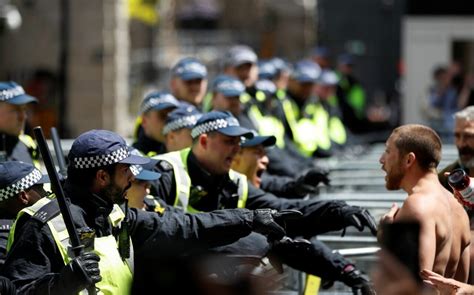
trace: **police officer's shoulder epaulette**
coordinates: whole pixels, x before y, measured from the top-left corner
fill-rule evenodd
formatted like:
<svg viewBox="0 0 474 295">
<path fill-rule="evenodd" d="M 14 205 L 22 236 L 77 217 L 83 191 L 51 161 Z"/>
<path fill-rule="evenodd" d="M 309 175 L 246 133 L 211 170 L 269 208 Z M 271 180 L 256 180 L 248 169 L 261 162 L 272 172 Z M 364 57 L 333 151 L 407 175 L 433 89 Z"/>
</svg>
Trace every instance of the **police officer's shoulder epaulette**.
<svg viewBox="0 0 474 295">
<path fill-rule="evenodd" d="M 14 221 L 9 219 L 0 219 L 0 232 L 9 232 Z"/>
<path fill-rule="evenodd" d="M 158 164 L 163 170 L 164 171 L 169 171 L 173 169 L 172 165 L 167 161 L 165 160 L 161 160 Z"/>
<path fill-rule="evenodd" d="M 59 203 L 58 205 L 57 199 L 52 199 L 52 200 L 39 209 L 32 217 L 33 219 L 37 220 L 42 223 L 45 223 L 49 221 L 58 215 L 60 212 Z"/>
</svg>

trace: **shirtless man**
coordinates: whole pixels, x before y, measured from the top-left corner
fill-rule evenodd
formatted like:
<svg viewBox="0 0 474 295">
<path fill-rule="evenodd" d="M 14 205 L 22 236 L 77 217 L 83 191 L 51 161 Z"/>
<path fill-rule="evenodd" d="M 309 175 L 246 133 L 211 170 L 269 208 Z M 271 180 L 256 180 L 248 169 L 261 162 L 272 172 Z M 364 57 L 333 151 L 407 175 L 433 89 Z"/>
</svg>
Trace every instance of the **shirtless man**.
<svg viewBox="0 0 474 295">
<path fill-rule="evenodd" d="M 451 193 L 444 188 L 439 182 L 436 169 L 441 157 L 441 140 L 433 130 L 425 126 L 419 125 L 405 125 L 395 129 L 386 142 L 386 148 L 380 159 L 383 169 L 386 173 L 386 189 L 391 190 L 402 189 L 409 194 L 400 209 L 395 203 L 389 212 L 382 217 L 381 223 L 390 223 L 396 221 L 413 220 L 420 223 L 419 257 L 420 261 L 420 269 L 432 270 L 448 278 L 454 278 L 462 282 L 467 282 L 469 270 L 469 247 L 470 241 L 469 220 L 467 214 Z"/>
</svg>

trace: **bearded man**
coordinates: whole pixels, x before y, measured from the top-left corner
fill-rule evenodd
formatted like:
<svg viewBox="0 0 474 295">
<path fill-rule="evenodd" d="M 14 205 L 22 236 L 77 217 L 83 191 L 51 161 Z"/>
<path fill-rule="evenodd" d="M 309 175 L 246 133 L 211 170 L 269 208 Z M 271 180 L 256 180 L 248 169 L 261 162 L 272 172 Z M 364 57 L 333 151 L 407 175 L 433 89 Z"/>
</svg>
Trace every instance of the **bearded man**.
<svg viewBox="0 0 474 295">
<path fill-rule="evenodd" d="M 389 223 L 401 221 L 414 221 L 420 223 L 419 250 L 419 263 L 420 269 L 428 269 L 446 277 L 466 282 L 468 278 L 469 268 L 469 247 L 470 241 L 469 220 L 467 214 L 451 193 L 442 186 L 438 179 L 436 167 L 438 166 L 441 156 L 441 141 L 439 137 L 431 128 L 420 125 L 405 125 L 395 129 L 386 142 L 386 148 L 380 159 L 382 170 L 386 172 L 385 180 L 387 190 L 394 190 L 403 189 L 408 195 L 401 208 L 394 204 L 388 213 L 382 217 L 381 223 Z M 383 232 L 379 230 L 378 235 L 380 241 L 383 236 Z"/>
</svg>

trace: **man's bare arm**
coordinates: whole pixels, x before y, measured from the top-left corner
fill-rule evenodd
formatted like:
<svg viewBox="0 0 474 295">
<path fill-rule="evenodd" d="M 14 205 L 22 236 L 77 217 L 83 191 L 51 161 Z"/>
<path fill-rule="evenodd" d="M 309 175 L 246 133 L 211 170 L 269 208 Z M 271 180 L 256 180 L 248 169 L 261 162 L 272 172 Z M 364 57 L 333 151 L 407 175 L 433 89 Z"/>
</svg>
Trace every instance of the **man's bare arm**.
<svg viewBox="0 0 474 295">
<path fill-rule="evenodd" d="M 465 283 L 468 281 L 469 274 L 470 256 L 470 245 L 468 245 L 463 251 L 461 256 L 461 260 L 459 262 L 458 267 L 456 273 L 454 277 L 455 280 Z"/>
<path fill-rule="evenodd" d="M 427 201 L 427 196 L 413 194 L 407 198 L 402 207 L 399 211 L 395 220 L 398 221 L 417 221 L 420 225 L 419 252 L 420 269 L 426 269 L 433 270 L 436 253 L 436 225 L 433 217 L 429 213 L 427 209 L 429 206 L 429 201 Z"/>
</svg>

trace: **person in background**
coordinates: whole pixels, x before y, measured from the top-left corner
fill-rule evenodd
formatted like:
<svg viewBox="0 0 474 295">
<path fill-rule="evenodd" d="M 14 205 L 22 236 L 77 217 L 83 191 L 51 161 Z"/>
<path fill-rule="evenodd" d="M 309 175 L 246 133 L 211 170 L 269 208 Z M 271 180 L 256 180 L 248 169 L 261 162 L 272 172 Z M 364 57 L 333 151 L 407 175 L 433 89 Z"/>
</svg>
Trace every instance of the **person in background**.
<svg viewBox="0 0 474 295">
<path fill-rule="evenodd" d="M 163 134 L 163 129 L 168 113 L 179 106 L 178 100 L 171 94 L 167 92 L 152 92 L 145 97 L 141 104 L 140 110 L 141 114 L 139 121 L 137 134 L 138 134 L 137 138 L 132 146 L 144 154 L 150 156 L 166 152 L 165 141 L 165 137 Z"/>
<path fill-rule="evenodd" d="M 23 133 L 27 117 L 27 106 L 31 103 L 37 103 L 37 99 L 27 94 L 21 86 L 14 82 L 0 82 L 0 162 L 9 160 L 16 161 L 21 161 L 35 165 L 38 169 L 40 168 L 39 159 L 39 154 L 37 150 L 36 144 L 31 137 Z"/>
<path fill-rule="evenodd" d="M 195 58 L 191 57 L 185 57 L 187 58 L 180 59 L 173 67 L 171 71 L 170 89 L 173 96 L 180 101 L 188 102 L 199 108 L 201 107 L 207 88 L 207 68 L 202 62 Z"/>
<path fill-rule="evenodd" d="M 202 115 L 197 108 L 190 104 L 183 102 L 181 102 L 179 107 L 170 112 L 167 117 L 163 130 L 163 134 L 165 137 L 165 144 L 167 152 L 177 151 L 191 146 L 192 144 L 191 130 L 196 122 Z"/>
</svg>

